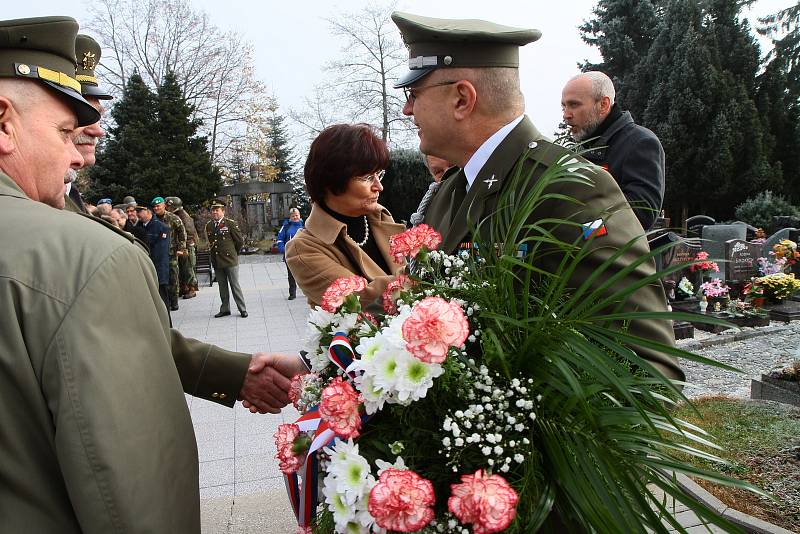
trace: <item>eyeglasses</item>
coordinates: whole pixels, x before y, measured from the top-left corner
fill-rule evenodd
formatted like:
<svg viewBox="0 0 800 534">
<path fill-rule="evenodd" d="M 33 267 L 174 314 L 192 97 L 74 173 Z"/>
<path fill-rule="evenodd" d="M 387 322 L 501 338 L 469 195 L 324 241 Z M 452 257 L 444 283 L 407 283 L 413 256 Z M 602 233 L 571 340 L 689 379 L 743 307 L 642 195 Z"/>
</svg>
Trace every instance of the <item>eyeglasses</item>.
<svg viewBox="0 0 800 534">
<path fill-rule="evenodd" d="M 372 183 L 376 180 L 381 183 L 385 175 L 386 170 L 382 170 L 363 176 L 354 178 L 357 180 L 364 183 Z"/>
<path fill-rule="evenodd" d="M 437 87 L 456 84 L 459 81 L 444 81 L 425 86 L 417 87 L 404 87 L 403 89 L 407 102 L 413 105 L 418 97 L 418 93 L 427 88 Z"/>
</svg>

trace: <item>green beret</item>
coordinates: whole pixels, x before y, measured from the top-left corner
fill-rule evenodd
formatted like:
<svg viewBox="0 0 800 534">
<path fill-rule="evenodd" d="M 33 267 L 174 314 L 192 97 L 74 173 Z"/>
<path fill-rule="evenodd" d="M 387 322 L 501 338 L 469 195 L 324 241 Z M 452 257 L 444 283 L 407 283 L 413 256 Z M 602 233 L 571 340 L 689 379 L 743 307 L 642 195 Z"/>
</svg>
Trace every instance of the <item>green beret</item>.
<svg viewBox="0 0 800 534">
<path fill-rule="evenodd" d="M 394 12 L 391 17 L 399 29 L 403 39 L 409 50 L 409 72 L 400 78 L 394 87 L 399 88 L 411 85 L 438 68 L 485 67 L 504 67 L 519 68 L 519 47 L 539 39 L 542 33 L 538 30 L 510 27 L 476 19 L 440 19 L 399 12 Z"/>
<path fill-rule="evenodd" d="M 76 36 L 75 47 L 75 51 L 77 58 L 76 78 L 80 83 L 81 87 L 81 91 L 84 96 L 90 96 L 102 100 L 106 100 L 114 98 L 107 91 L 99 86 L 98 81 L 96 77 L 95 70 L 100 61 L 101 55 L 101 50 L 100 46 L 91 36 L 80 34 Z"/>
<path fill-rule="evenodd" d="M 78 23 L 70 17 L 38 17 L 0 21 L 0 77 L 9 78 L 28 79 L 40 82 L 59 92 L 77 116 L 79 126 L 84 126 L 98 122 L 101 114 L 81 96 L 81 86 L 75 77 L 76 66 L 75 49 L 75 40 L 78 29 Z"/>
<path fill-rule="evenodd" d="M 164 198 L 160 196 L 157 196 L 156 198 L 155 196 L 151 202 L 151 206 L 154 206 L 165 202 Z"/>
</svg>

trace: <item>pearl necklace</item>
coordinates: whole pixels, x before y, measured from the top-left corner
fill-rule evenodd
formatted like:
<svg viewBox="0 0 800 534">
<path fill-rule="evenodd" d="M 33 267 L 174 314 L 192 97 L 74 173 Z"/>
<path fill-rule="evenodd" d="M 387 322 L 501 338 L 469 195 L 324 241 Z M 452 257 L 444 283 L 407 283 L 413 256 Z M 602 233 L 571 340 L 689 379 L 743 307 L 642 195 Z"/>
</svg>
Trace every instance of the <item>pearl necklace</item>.
<svg viewBox="0 0 800 534">
<path fill-rule="evenodd" d="M 369 238 L 369 228 L 367 216 L 366 215 L 362 218 L 364 219 L 365 234 L 364 239 L 360 242 L 356 242 L 357 246 L 362 247 L 366 244 Z M 349 234 L 348 237 L 350 237 Z M 351 239 L 352 241 L 352 236 Z"/>
</svg>

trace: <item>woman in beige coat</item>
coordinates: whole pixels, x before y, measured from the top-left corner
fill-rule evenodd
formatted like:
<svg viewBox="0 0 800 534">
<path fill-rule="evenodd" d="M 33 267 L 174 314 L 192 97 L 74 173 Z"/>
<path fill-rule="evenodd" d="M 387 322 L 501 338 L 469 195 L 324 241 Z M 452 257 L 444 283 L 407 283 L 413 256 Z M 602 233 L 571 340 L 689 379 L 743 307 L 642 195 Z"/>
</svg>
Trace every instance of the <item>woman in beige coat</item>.
<svg viewBox="0 0 800 534">
<path fill-rule="evenodd" d="M 378 203 L 384 171 L 389 162 L 389 153 L 385 143 L 375 135 L 372 128 L 365 124 L 340 124 L 324 129 L 312 143 L 304 170 L 306 187 L 314 204 L 305 225 L 286 246 L 286 261 L 288 266 L 311 306 L 320 305 L 324 291 L 338 278 L 356 274 L 365 278 L 369 285 L 360 295 L 363 307 L 371 307 L 380 298 L 389 281 L 403 269 L 403 265 L 396 264 L 389 253 L 389 237 L 405 230 L 405 225 L 395 223 L 388 211 Z"/>
</svg>

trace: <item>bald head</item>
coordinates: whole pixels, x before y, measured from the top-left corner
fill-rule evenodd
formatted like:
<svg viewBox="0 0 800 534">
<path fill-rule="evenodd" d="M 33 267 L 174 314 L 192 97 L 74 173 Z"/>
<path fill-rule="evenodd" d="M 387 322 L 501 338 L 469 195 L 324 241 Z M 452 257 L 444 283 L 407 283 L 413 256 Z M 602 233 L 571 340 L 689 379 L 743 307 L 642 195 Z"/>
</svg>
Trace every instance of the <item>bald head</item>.
<svg viewBox="0 0 800 534">
<path fill-rule="evenodd" d="M 569 80 L 562 91 L 562 97 L 561 102 L 563 119 L 566 124 L 570 126 L 573 138 L 577 141 L 581 141 L 590 137 L 597 128 L 609 114 L 614 103 L 615 91 L 611 79 L 601 72 L 591 71 L 576 76 Z"/>
</svg>

